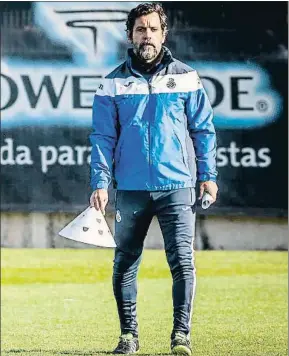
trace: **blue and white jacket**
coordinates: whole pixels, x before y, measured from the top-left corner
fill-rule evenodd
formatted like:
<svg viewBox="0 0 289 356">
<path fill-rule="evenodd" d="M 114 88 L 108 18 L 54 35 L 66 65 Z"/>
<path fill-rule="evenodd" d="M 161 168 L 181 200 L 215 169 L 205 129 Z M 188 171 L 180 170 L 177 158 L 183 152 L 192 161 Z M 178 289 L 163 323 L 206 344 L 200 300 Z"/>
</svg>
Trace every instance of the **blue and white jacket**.
<svg viewBox="0 0 289 356">
<path fill-rule="evenodd" d="M 169 50 L 164 47 L 163 65 L 161 70 L 154 74 L 148 82 L 139 72 L 132 68 L 130 50 L 128 54 L 128 59 L 103 79 L 94 96 L 93 111 L 93 132 L 89 135 L 92 146 L 91 159 L 91 186 L 93 190 L 108 187 L 113 178 L 118 190 L 146 190 L 150 191 L 175 189 L 195 186 L 196 175 L 199 181 L 216 180 L 216 136 L 212 120 L 213 112 L 207 96 L 196 71 L 183 63 L 173 58 Z M 192 150 L 188 146 L 188 136 L 190 138 Z"/>
</svg>

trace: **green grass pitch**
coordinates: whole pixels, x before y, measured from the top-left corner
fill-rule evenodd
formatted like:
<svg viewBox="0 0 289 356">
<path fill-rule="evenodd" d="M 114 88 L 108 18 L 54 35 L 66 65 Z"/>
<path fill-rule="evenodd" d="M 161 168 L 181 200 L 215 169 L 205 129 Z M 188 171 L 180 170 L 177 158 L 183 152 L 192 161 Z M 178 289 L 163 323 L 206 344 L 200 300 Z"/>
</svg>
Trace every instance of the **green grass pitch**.
<svg viewBox="0 0 289 356">
<path fill-rule="evenodd" d="M 68 355 L 108 355 L 118 342 L 119 328 L 115 303 L 113 298 L 111 280 L 113 250 L 99 249 L 2 249 L 1 264 L 2 271 L 1 304 L 1 356 Z M 220 251 L 196 251 L 197 285 L 194 307 L 192 335 L 193 356 L 225 356 L 230 355 L 247 356 L 288 355 L 287 336 L 288 275 L 287 271 L 288 261 L 286 252 Z M 139 355 L 168 355 L 172 322 L 171 278 L 163 250 L 145 250 L 139 276 L 138 313 L 141 349 Z"/>
</svg>

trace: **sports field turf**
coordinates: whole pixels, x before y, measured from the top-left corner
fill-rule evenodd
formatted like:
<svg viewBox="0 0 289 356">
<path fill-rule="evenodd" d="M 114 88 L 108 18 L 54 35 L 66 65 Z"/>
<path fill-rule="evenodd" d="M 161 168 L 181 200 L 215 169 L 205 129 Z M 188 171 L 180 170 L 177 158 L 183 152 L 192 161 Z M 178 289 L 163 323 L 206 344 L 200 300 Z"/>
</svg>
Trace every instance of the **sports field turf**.
<svg viewBox="0 0 289 356">
<path fill-rule="evenodd" d="M 119 329 L 117 314 L 112 292 L 111 277 L 113 251 L 101 249 L 72 250 L 2 249 L 1 338 L 1 355 L 47 356 L 54 355 L 108 355 L 118 341 Z M 243 355 L 247 356 L 260 355 L 287 355 L 287 307 L 288 303 L 287 272 L 287 252 L 278 252 L 196 251 L 197 287 L 194 309 L 192 339 L 194 355 L 211 356 Z M 139 314 L 141 355 L 169 355 L 169 340 L 172 323 L 171 279 L 163 251 L 157 250 L 145 250 L 139 276 L 138 310 Z"/>
</svg>

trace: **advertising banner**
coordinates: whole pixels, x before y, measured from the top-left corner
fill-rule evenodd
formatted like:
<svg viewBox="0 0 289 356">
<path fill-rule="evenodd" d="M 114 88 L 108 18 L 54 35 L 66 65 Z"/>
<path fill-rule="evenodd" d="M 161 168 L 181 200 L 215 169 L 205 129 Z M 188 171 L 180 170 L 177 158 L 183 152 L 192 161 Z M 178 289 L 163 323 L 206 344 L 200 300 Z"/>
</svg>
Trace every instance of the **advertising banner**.
<svg viewBox="0 0 289 356">
<path fill-rule="evenodd" d="M 36 50 L 31 54 L 1 55 L 1 206 L 2 210 L 41 211 L 77 211 L 87 205 L 90 193 L 89 181 L 90 143 L 88 137 L 91 130 L 92 103 L 93 97 L 100 80 L 124 60 L 127 47 L 125 24 L 127 13 L 138 3 L 128 2 L 34 2 L 33 7 L 34 25 L 23 30 L 23 40 Z M 214 109 L 214 119 L 218 140 L 217 156 L 219 193 L 218 201 L 206 214 L 228 213 L 254 215 L 287 215 L 288 156 L 287 110 L 287 63 L 278 61 L 257 59 L 248 61 L 236 59 L 229 60 L 219 60 L 185 60 L 188 64 L 197 70 Z M 172 53 L 177 59 L 179 53 Z"/>
</svg>

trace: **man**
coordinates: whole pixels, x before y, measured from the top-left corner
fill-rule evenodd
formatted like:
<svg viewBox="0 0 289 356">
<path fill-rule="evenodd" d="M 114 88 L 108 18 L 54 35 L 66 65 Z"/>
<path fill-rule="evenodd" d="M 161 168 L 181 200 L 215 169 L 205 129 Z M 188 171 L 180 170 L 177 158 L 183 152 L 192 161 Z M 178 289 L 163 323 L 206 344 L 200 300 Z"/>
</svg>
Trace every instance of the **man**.
<svg viewBox="0 0 289 356">
<path fill-rule="evenodd" d="M 193 298 L 195 289 L 195 272 L 193 254 L 193 244 L 195 213 L 195 189 L 196 175 L 200 183 L 200 199 L 205 191 L 209 191 L 215 202 L 218 189 L 216 183 L 216 143 L 215 132 L 212 122 L 212 110 L 206 94 L 195 70 L 173 58 L 169 50 L 163 46 L 167 32 L 166 16 L 161 6 L 155 3 L 147 4 L 139 5 L 129 13 L 127 21 L 127 34 L 133 48 L 128 50 L 128 59 L 103 80 L 96 92 L 93 105 L 93 132 L 90 136 L 92 145 L 91 172 L 91 183 L 93 190 L 90 200 L 90 204 L 104 213 L 108 198 L 108 188 L 113 176 L 117 187 L 116 204 L 115 238 L 116 244 L 113 275 L 113 287 L 119 315 L 121 332 L 120 341 L 113 353 L 120 354 L 133 354 L 139 350 L 136 304 L 137 287 L 136 280 L 137 272 L 141 258 L 144 240 L 153 216 L 157 216 L 163 235 L 166 254 L 173 280 L 173 293 L 174 323 L 171 338 L 172 354 L 191 355 L 190 334 Z"/>
</svg>

